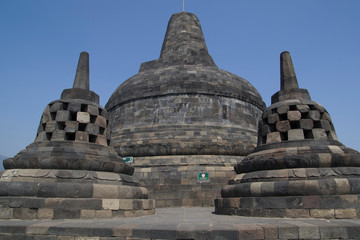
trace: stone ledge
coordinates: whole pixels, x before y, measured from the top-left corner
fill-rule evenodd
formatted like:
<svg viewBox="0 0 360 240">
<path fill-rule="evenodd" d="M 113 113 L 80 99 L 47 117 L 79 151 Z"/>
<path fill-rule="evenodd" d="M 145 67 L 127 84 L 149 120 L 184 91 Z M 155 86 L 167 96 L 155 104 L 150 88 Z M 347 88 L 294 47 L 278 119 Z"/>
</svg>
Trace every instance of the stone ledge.
<svg viewBox="0 0 360 240">
<path fill-rule="evenodd" d="M 23 239 L 62 240 L 79 240 L 85 239 L 92 240 L 147 239 L 205 239 L 209 240 L 218 239 L 228 240 L 241 239 L 341 239 L 347 239 L 352 240 L 359 239 L 360 233 L 360 221 L 357 219 L 352 220 L 332 219 L 328 220 L 322 219 L 287 219 L 247 217 L 227 216 L 212 214 L 213 208 L 169 208 L 167 209 L 159 209 L 156 214 L 149 216 L 112 219 L 88 219 L 58 220 L 54 221 L 44 220 L 25 221 L 13 220 L 0 220 L 0 239 L 4 240 Z"/>
</svg>

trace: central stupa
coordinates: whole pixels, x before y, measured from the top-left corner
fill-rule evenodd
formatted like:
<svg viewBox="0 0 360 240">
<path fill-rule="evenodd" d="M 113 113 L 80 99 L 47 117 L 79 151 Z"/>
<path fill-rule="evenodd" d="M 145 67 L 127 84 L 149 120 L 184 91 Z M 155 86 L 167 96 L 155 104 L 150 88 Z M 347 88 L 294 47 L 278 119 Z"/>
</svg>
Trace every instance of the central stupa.
<svg viewBox="0 0 360 240">
<path fill-rule="evenodd" d="M 220 189 L 232 175 L 232 166 L 253 150 L 257 142 L 257 125 L 265 105 L 258 91 L 246 80 L 238 76 L 218 68 L 209 54 L 199 21 L 194 14 L 183 12 L 172 15 L 170 19 L 159 59 L 141 64 L 139 73 L 122 83 L 111 96 L 106 106 L 111 119 L 112 145 L 122 157 L 134 157 L 135 173 L 157 201 L 158 207 L 167 206 L 178 206 L 213 205 L 213 199 L 220 194 Z"/>
</svg>

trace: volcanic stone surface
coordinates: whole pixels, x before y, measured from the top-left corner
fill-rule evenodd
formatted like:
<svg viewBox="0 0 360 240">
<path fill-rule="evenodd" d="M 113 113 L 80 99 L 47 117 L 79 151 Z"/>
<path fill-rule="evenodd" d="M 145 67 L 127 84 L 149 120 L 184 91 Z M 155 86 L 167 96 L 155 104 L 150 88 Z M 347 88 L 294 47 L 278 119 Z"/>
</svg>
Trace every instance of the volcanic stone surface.
<svg viewBox="0 0 360 240">
<path fill-rule="evenodd" d="M 134 157 L 136 171 L 136 175 L 148 188 L 150 197 L 155 198 L 159 206 L 209 206 L 213 204 L 213 198 L 219 195 L 221 186 L 226 184 L 228 178 L 233 176 L 231 169 L 234 163 L 239 161 L 256 146 L 258 120 L 265 106 L 259 93 L 249 82 L 242 78 L 217 67 L 208 51 L 199 21 L 194 14 L 182 12 L 173 15 L 169 21 L 159 60 L 141 63 L 140 72 L 123 83 L 114 92 L 106 105 L 111 121 L 111 144 L 120 155 Z M 210 174 L 210 181 L 202 183 L 197 182 L 200 171 Z"/>
<path fill-rule="evenodd" d="M 360 218 L 359 186 L 360 182 L 360 155 L 357 151 L 348 148 L 339 142 L 330 116 L 323 106 L 311 100 L 309 93 L 304 89 L 299 89 L 291 58 L 289 52 L 283 52 L 280 57 L 281 63 L 281 90 L 272 96 L 272 105 L 265 110 L 259 123 L 257 148 L 243 160 L 236 164 L 234 168 L 237 175 L 222 190 L 222 197 L 215 201 L 216 213 L 247 216 L 290 217 L 338 218 L 335 213 L 341 211 L 348 212 L 347 218 Z"/>
</svg>

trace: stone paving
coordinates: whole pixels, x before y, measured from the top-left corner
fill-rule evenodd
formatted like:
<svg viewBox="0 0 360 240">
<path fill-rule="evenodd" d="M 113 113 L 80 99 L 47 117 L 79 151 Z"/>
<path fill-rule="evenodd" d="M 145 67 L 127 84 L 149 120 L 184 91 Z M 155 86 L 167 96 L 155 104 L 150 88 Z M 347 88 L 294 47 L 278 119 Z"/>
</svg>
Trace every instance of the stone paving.
<svg viewBox="0 0 360 240">
<path fill-rule="evenodd" d="M 244 239 L 360 239 L 360 220 L 354 219 L 333 219 L 329 220 L 321 219 L 312 219 L 262 218 L 216 215 L 213 208 L 203 208 L 197 207 L 189 208 L 183 207 L 181 208 L 163 208 L 157 209 L 156 215 L 129 218 L 109 219 L 95 219 L 87 220 L 83 219 L 69 220 L 0 220 L 0 240 L 7 240 L 21 239 L 30 240 L 81 240 L 85 239 L 92 240 L 115 240 L 156 239 Z"/>
</svg>

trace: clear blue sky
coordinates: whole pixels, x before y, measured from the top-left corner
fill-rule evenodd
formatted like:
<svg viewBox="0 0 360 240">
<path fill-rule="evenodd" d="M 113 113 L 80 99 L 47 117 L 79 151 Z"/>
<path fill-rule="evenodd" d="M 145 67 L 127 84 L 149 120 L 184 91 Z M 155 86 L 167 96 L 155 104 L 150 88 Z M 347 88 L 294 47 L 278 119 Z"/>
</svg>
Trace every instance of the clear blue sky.
<svg viewBox="0 0 360 240">
<path fill-rule="evenodd" d="M 40 0 L 0 0 L 0 100 L 1 104 L 0 123 L 0 155 L 12 156 L 34 141 L 35 136 L 42 112 L 48 103 L 59 98 L 63 89 L 72 87 L 74 76 L 79 55 L 82 50 L 90 53 L 90 88 L 100 95 L 100 102 L 103 107 L 115 89 L 124 81 L 137 73 L 141 63 L 158 58 L 168 21 L 172 14 L 182 10 L 182 0 L 108 0 L 104 1 L 84 0 L 64 0 L 58 1 Z M 359 108 L 360 98 L 360 0 L 262 0 L 185 0 L 185 11 L 195 13 L 200 20 L 210 54 L 219 67 L 234 73 L 246 79 L 256 87 L 268 106 L 272 94 L 279 90 L 279 54 L 285 50 L 289 50 L 292 56 L 300 87 L 308 89 L 313 99 L 323 105 L 331 115 L 340 141 L 349 147 L 360 150 L 359 131 L 360 112 Z"/>
</svg>

